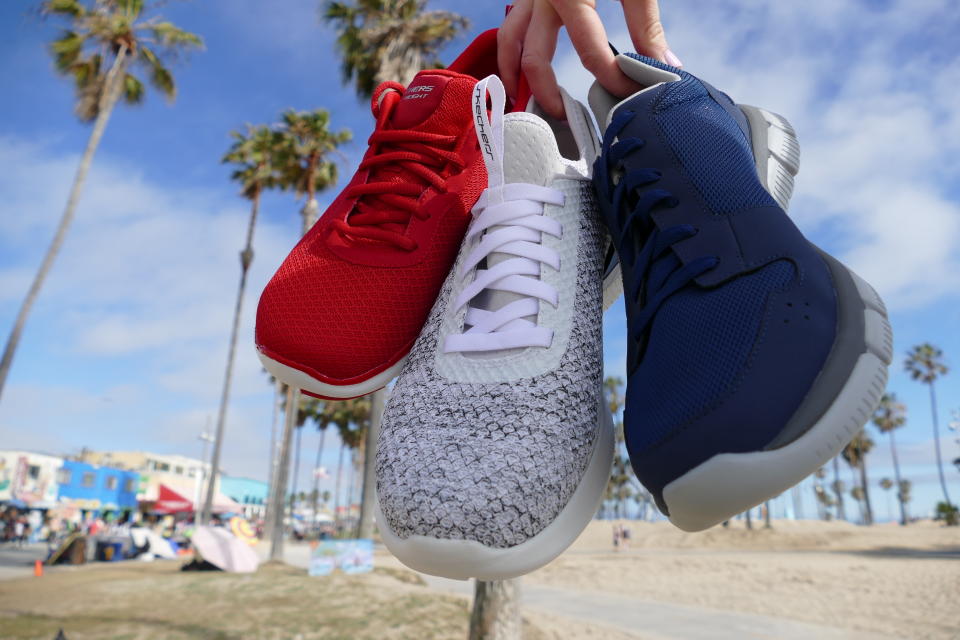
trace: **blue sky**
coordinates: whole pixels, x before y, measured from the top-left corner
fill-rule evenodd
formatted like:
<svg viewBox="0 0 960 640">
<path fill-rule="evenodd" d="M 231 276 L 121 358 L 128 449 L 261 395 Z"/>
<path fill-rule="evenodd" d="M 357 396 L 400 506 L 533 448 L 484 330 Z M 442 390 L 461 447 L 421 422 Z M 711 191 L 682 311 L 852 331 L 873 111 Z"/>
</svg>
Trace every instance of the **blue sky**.
<svg viewBox="0 0 960 640">
<path fill-rule="evenodd" d="M 356 140 L 346 147 L 340 176 L 350 176 L 372 125 L 367 105 L 342 86 L 331 32 L 319 22 L 315 0 L 170 2 L 162 14 L 206 39 L 206 49 L 175 66 L 180 93 L 172 106 L 152 94 L 142 107 L 117 109 L 104 138 L 72 231 L 30 321 L 0 406 L 0 444 L 67 454 L 83 447 L 151 450 L 199 455 L 198 435 L 216 412 L 247 208 L 218 159 L 229 144 L 228 131 L 247 123 L 275 122 L 283 108 L 328 108 L 334 128 L 352 128 Z M 664 4 L 663 15 L 671 46 L 689 69 L 746 103 L 757 104 L 789 117 L 798 130 L 804 155 L 791 214 L 812 240 L 841 258 L 876 286 L 891 307 L 897 357 L 889 386 L 909 407 L 909 425 L 898 433 L 906 475 L 915 481 L 915 511 L 924 513 L 937 495 L 927 390 L 902 374 L 902 356 L 911 345 L 927 340 L 942 346 L 950 363 L 960 367 L 960 59 L 955 41 L 960 15 L 951 0 L 762 2 L 678 0 Z M 35 2 L 17 0 L 0 4 L 0 85 L 6 88 L 0 111 L 0 334 L 4 339 L 64 204 L 76 162 L 90 132 L 72 116 L 72 86 L 53 74 L 45 45 L 58 26 L 34 15 Z M 265 478 L 272 394 L 251 347 L 256 297 L 297 236 L 299 203 L 287 194 L 266 196 L 248 292 L 223 462 L 229 473 Z M 502 14 L 497 3 L 431 2 L 431 7 L 455 10 L 471 18 L 471 30 L 445 51 L 447 61 L 479 31 L 497 25 Z M 960 457 L 960 448 L 946 427 L 951 409 L 960 409 L 959 369 L 938 383 L 945 458 Z M 624 325 L 620 303 L 606 315 L 607 373 L 623 372 Z M 574 95 L 584 96 L 590 81 L 565 43 L 554 62 L 562 82 Z M 599 2 L 613 43 L 630 48 L 618 4 Z M 891 474 L 887 443 L 874 433 L 879 445 L 870 468 L 874 480 Z M 951 464 L 946 471 L 955 501 L 960 494 L 960 475 Z M 336 464 L 336 439 L 330 436 L 325 466 Z M 312 460 L 317 435 L 307 432 L 303 449 Z M 337 188 L 322 195 L 322 205 L 334 198 Z M 310 463 L 300 473 L 305 485 Z"/>
</svg>

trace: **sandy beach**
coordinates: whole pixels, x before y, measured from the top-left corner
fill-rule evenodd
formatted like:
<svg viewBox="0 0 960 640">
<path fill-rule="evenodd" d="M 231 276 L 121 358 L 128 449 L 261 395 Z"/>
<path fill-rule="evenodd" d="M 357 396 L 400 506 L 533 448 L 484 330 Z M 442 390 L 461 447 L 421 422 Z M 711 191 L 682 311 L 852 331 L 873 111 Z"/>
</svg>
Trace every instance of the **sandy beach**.
<svg viewBox="0 0 960 640">
<path fill-rule="evenodd" d="M 683 533 L 667 523 L 623 522 L 632 532 L 630 549 L 613 552 L 610 521 L 594 521 L 567 552 L 544 568 L 521 579 L 525 640 L 741 638 L 960 638 L 960 531 L 929 522 L 861 527 L 845 523 L 774 521 L 774 529 L 745 530 L 740 522 L 696 534 Z M 43 578 L 24 577 L 0 582 L 0 638 L 51 638 L 62 627 L 70 640 L 121 636 L 140 639 L 195 638 L 432 638 L 458 640 L 466 637 L 472 583 L 438 580 L 407 570 L 382 547 L 376 553 L 373 574 L 312 578 L 306 575 L 307 545 L 287 545 L 287 561 L 296 566 L 266 565 L 253 575 L 179 572 L 180 561 L 100 563 L 78 567 L 52 567 Z"/>
<path fill-rule="evenodd" d="M 564 587 L 657 601 L 779 617 L 904 638 L 960 638 L 960 529 L 944 527 L 937 523 L 921 522 L 905 527 L 889 524 L 861 527 L 844 522 L 774 521 L 774 528 L 746 530 L 741 522 L 695 534 L 685 533 L 666 523 L 623 522 L 632 530 L 630 550 L 612 552 L 611 521 L 594 521 L 568 552 L 543 569 L 524 578 L 527 584 Z"/>
</svg>

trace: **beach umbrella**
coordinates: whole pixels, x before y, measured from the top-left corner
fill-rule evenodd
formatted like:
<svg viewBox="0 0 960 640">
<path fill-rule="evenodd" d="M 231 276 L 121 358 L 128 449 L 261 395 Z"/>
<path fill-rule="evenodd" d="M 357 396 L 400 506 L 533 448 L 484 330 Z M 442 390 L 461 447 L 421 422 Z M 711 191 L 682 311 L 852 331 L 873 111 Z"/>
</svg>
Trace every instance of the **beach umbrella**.
<svg viewBox="0 0 960 640">
<path fill-rule="evenodd" d="M 202 526 L 197 528 L 191 539 L 195 551 L 202 559 L 227 572 L 250 573 L 255 572 L 259 563 L 259 559 L 255 551 L 246 543 L 235 536 L 224 528 Z"/>
<path fill-rule="evenodd" d="M 229 520 L 229 527 L 234 536 L 246 543 L 252 546 L 257 544 L 258 540 L 255 532 L 247 520 L 236 515 Z"/>
</svg>

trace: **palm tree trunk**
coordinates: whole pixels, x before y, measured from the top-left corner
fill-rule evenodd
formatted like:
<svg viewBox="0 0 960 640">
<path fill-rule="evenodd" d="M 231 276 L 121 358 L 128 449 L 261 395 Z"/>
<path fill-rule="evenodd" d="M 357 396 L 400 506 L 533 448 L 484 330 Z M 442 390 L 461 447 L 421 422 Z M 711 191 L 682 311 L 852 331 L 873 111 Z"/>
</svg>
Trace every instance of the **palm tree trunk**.
<svg viewBox="0 0 960 640">
<path fill-rule="evenodd" d="M 272 481 L 276 459 L 277 420 L 280 410 L 280 406 L 281 384 L 279 380 L 275 380 L 274 389 L 274 398 L 272 410 L 270 441 L 270 454 L 268 464 L 268 474 L 267 478 Z"/>
<path fill-rule="evenodd" d="M 905 526 L 908 522 L 905 505 L 902 494 L 901 488 L 902 484 L 893 430 L 889 432 L 890 437 L 891 451 L 894 467 L 898 502 L 900 510 L 900 524 Z"/>
<path fill-rule="evenodd" d="M 764 528 L 768 529 L 772 528 L 771 519 L 770 504 L 769 500 L 764 503 Z"/>
<path fill-rule="evenodd" d="M 749 509 L 744 512 L 745 515 L 746 527 L 748 530 L 752 530 L 753 526 L 752 527 L 751 509 Z"/>
<path fill-rule="evenodd" d="M 280 454 L 276 467 L 275 480 L 272 485 L 272 495 L 270 503 L 273 507 L 272 515 L 273 519 L 273 525 L 271 539 L 270 560 L 283 561 L 284 519 L 286 500 L 285 492 L 288 484 L 290 453 L 298 413 L 300 390 L 288 386 L 287 391 L 284 431 L 282 436 Z"/>
<path fill-rule="evenodd" d="M 340 491 L 341 490 L 343 459 L 345 446 L 341 436 L 341 444 L 338 458 L 337 475 L 335 485 L 335 492 L 334 499 L 335 503 L 334 512 L 334 518 L 335 526 L 339 524 L 339 512 L 341 501 Z"/>
<path fill-rule="evenodd" d="M 91 133 L 77 169 L 64 211 L 59 222 L 57 229 L 17 315 L 14 325 L 8 337 L 0 363 L 0 396 L 1 398 L 25 324 L 40 291 L 58 255 L 75 215 L 76 208 L 96 151 L 99 145 L 122 88 L 122 80 L 127 64 L 127 47 L 121 46 L 105 79 L 105 87 Z"/>
<path fill-rule="evenodd" d="M 251 200 L 251 211 L 248 221 L 245 248 L 240 252 L 241 266 L 241 274 L 235 306 L 226 367 L 219 409 L 211 463 L 211 472 L 203 508 L 199 520 L 200 524 L 206 524 L 209 520 L 212 511 L 219 466 L 235 358 L 236 348 L 241 318 L 243 301 L 249 268 L 254 256 L 252 244 L 259 210 L 260 192 L 256 189 Z"/>
<path fill-rule="evenodd" d="M 319 216 L 319 204 L 315 197 L 310 196 L 301 212 L 303 226 L 302 227 L 302 234 L 305 235 L 315 223 Z"/>
<path fill-rule="evenodd" d="M 864 499 L 865 511 L 865 524 L 872 525 L 874 522 L 872 507 L 869 494 L 865 455 L 861 453 L 859 466 Z"/>
<path fill-rule="evenodd" d="M 474 599 L 469 628 L 469 640 L 518 640 L 521 636 L 521 618 L 519 612 L 519 579 L 500 581 L 476 581 Z"/>
<path fill-rule="evenodd" d="M 953 504 L 949 496 L 943 470 L 941 450 L 939 438 L 939 434 L 938 417 L 934 384 L 932 380 L 929 384 L 932 416 L 934 435 L 934 442 L 940 483 L 946 503 L 949 505 Z M 2 384 L 2 378 L 0 378 L 0 384 Z"/>
<path fill-rule="evenodd" d="M 386 392 L 383 388 L 371 394 L 371 410 L 370 423 L 366 436 L 366 442 L 363 469 L 363 478 L 360 514 L 358 526 L 358 538 L 372 538 L 374 530 L 374 520 L 373 516 L 376 497 L 376 455 L 380 424 L 384 408 Z"/>
<path fill-rule="evenodd" d="M 300 470 L 300 452 L 302 444 L 302 435 L 303 427 L 302 425 L 296 429 L 296 443 L 294 447 L 294 462 L 291 493 L 295 496 L 297 495 L 298 481 Z M 291 507 L 291 516 L 294 511 L 294 507 Z"/>
<path fill-rule="evenodd" d="M 843 520 L 847 520 L 843 495 L 843 492 L 839 490 L 840 481 L 839 474 L 839 457 L 836 455 L 833 459 L 834 481 L 833 489 L 837 499 L 837 503 L 838 517 Z"/>
<path fill-rule="evenodd" d="M 354 495 L 354 489 L 356 474 L 356 463 L 357 451 L 351 448 L 349 464 L 350 469 L 348 490 L 345 513 L 348 520 L 349 520 L 352 510 L 352 506 Z"/>
<path fill-rule="evenodd" d="M 317 518 L 319 501 L 319 477 L 317 473 L 321 466 L 323 452 L 325 439 L 326 427 L 320 429 L 320 438 L 318 446 L 315 464 L 313 472 L 313 486 L 312 490 L 313 506 L 313 515 L 315 523 Z"/>
<path fill-rule="evenodd" d="M 850 470 L 851 476 L 851 490 L 857 487 L 857 476 L 855 468 L 851 465 L 848 465 Z M 860 520 L 861 524 L 865 524 L 865 515 L 863 502 L 861 499 L 857 499 L 857 504 L 860 515 Z"/>
</svg>

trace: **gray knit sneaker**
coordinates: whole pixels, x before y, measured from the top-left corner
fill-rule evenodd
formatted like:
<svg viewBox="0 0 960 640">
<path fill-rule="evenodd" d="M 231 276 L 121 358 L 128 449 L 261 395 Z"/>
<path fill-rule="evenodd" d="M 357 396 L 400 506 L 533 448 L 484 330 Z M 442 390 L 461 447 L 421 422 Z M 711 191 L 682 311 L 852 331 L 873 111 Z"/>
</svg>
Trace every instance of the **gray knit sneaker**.
<svg viewBox="0 0 960 640">
<path fill-rule="evenodd" d="M 451 578 L 508 579 L 542 567 L 570 545 L 597 511 L 610 471 L 614 442 L 612 421 L 602 394 L 603 359 L 601 330 L 603 269 L 606 234 L 599 219 L 589 176 L 600 146 L 586 109 L 563 93 L 568 122 L 550 122 L 535 112 L 504 114 L 503 87 L 494 75 L 478 83 L 474 94 L 478 136 L 488 168 L 489 186 L 479 201 L 456 263 L 392 392 L 384 414 L 377 455 L 378 522 L 385 545 L 403 562 L 417 571 Z M 493 101 L 492 115 L 487 117 L 487 93 Z"/>
</svg>

